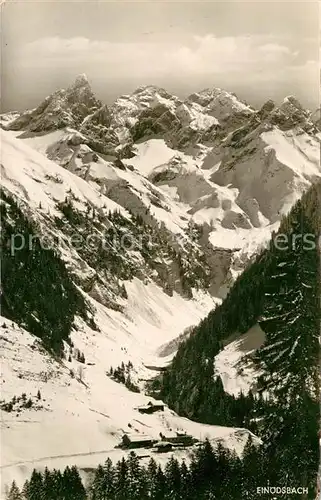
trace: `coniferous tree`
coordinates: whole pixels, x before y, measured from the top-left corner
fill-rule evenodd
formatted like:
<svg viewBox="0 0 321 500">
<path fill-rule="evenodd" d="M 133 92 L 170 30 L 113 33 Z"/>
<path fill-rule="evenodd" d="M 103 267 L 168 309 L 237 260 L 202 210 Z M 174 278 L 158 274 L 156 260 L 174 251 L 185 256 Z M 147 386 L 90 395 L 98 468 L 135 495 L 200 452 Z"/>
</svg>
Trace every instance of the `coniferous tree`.
<svg viewBox="0 0 321 500">
<path fill-rule="evenodd" d="M 259 452 L 253 449 L 246 453 L 245 467 L 241 473 L 247 475 L 246 468 L 250 468 L 251 458 L 258 457 L 265 468 L 265 480 L 269 480 L 271 484 L 299 484 L 309 488 L 313 498 L 318 467 L 318 431 L 320 415 L 319 400 L 319 370 L 320 348 L 319 344 L 320 306 L 320 261 L 319 232 L 321 225 L 321 184 L 318 183 L 309 190 L 282 221 L 279 232 L 275 234 L 269 248 L 265 249 L 237 280 L 225 300 L 200 323 L 180 346 L 171 366 L 160 378 L 160 396 L 179 413 L 195 420 L 207 423 L 249 427 L 263 438 L 263 445 Z M 253 326 L 258 324 L 265 335 L 264 344 L 251 359 L 261 374 L 258 380 L 258 394 L 254 396 L 252 392 L 235 397 L 225 392 L 222 382 L 215 374 L 213 360 L 220 350 L 225 339 L 234 334 L 245 333 Z M 222 474 L 230 460 L 220 453 L 218 466 L 220 495 L 224 494 L 224 487 L 229 479 Z M 278 234 L 286 235 L 289 245 L 280 249 L 277 242 Z M 193 481 L 198 483 L 197 461 L 192 461 Z M 261 466 L 256 468 L 256 476 L 262 478 Z"/>
<path fill-rule="evenodd" d="M 116 485 L 115 500 L 127 500 L 128 496 L 129 486 L 129 479 L 128 464 L 124 457 L 116 464 Z"/>
<path fill-rule="evenodd" d="M 166 491 L 165 498 L 173 500 L 181 500 L 181 480 L 180 467 L 178 461 L 172 456 L 167 463 L 165 468 L 166 486 Z"/>
<path fill-rule="evenodd" d="M 148 485 L 147 478 L 148 477 L 144 469 L 140 467 L 139 460 L 137 456 L 134 452 L 130 452 L 128 460 L 128 470 L 129 492 L 129 496 L 130 500 L 144 500 L 147 496 L 147 489 Z"/>
<path fill-rule="evenodd" d="M 155 500 L 160 500 L 164 498 L 165 498 L 166 486 L 166 480 L 165 475 L 161 467 L 159 466 L 158 466 L 155 479 L 155 496 L 151 498 L 155 498 Z"/>
<path fill-rule="evenodd" d="M 30 480 L 26 487 L 24 491 L 25 497 L 26 495 L 26 500 L 42 500 L 43 492 L 43 481 L 42 474 L 34 469 L 31 476 Z"/>
<path fill-rule="evenodd" d="M 7 495 L 6 499 L 9 500 L 22 500 L 22 494 L 15 481 L 13 481 L 12 485 Z"/>
<path fill-rule="evenodd" d="M 23 322 L 28 331 L 41 338 L 47 348 L 61 354 L 63 349 L 63 340 L 67 339 L 72 327 L 75 314 L 79 314 L 85 318 L 87 309 L 84 299 L 71 280 L 64 263 L 53 249 L 44 249 L 38 236 L 38 227 L 26 217 L 23 211 L 11 196 L 2 191 L 1 198 L 7 205 L 0 204 L 2 226 L 1 237 L 2 291 L 1 298 L 2 314 L 18 323 Z M 12 238 L 19 234 L 23 243 L 20 249 L 12 252 Z"/>
<path fill-rule="evenodd" d="M 98 466 L 95 471 L 95 473 L 90 489 L 91 497 L 90 495 L 91 500 L 100 500 L 104 499 L 104 471 L 102 465 L 98 465 Z"/>
</svg>

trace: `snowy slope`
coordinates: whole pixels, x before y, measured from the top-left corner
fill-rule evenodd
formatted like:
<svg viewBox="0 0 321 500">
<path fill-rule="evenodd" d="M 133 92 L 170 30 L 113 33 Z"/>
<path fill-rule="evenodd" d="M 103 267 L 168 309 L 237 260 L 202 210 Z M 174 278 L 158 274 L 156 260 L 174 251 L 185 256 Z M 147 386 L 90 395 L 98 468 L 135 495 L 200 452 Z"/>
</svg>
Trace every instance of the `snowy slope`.
<svg viewBox="0 0 321 500">
<path fill-rule="evenodd" d="M 74 351 L 66 345 L 66 357 L 60 362 L 50 357 L 41 346 L 37 338 L 5 318 L 0 320 L 2 403 L 6 403 L 26 393 L 27 400 L 30 396 L 34 405 L 30 408 L 23 408 L 21 402 L 16 403 L 12 412 L 2 411 L 1 432 L 2 439 L 1 462 L 4 486 L 14 478 L 23 481 L 34 466 L 61 466 L 76 463 L 83 467 L 93 466 L 108 456 L 118 459 L 122 452 L 114 449 L 124 431 L 143 433 L 157 439 L 160 432 L 169 429 L 185 429 L 197 438 L 208 436 L 215 441 L 220 440 L 240 453 L 246 441 L 248 431 L 200 425 L 179 417 L 169 410 L 153 415 L 141 415 L 136 408 L 150 399 L 143 394 L 133 393 L 107 376 L 109 369 L 130 361 L 133 365 L 132 380 L 143 388 L 144 380 L 151 378 L 155 373 L 149 366 L 161 366 L 157 353 L 160 346 L 173 340 L 187 328 L 198 323 L 214 306 L 215 300 L 203 291 L 195 291 L 193 300 L 186 299 L 174 292 L 171 297 L 152 281 L 144 283 L 137 278 L 123 282 L 128 298 L 119 299 L 122 310 L 111 310 L 87 295 L 87 299 L 92 305 L 98 330 L 93 331 L 78 318 L 71 336 Z M 41 222 L 44 214 L 56 214 L 56 201 L 64 199 L 71 189 L 75 192 L 79 210 L 85 210 L 85 204 L 88 200 L 96 207 L 120 211 L 127 218 L 127 211 L 103 195 L 92 185 L 51 161 L 8 132 L 2 132 L 3 187 L 9 192 L 25 202 L 33 215 Z M 84 264 L 67 246 L 62 250 L 62 258 L 84 272 Z M 79 363 L 74 349 L 84 352 L 86 363 Z M 178 452 L 178 456 L 185 456 L 186 452 Z M 37 399 L 38 390 L 42 399 Z"/>
<path fill-rule="evenodd" d="M 167 163 L 174 157 L 177 152 L 174 150 L 168 147 L 163 139 L 151 139 L 139 144 L 134 148 L 135 157 L 124 161 L 125 164 L 129 164 L 134 166 L 138 170 L 145 176 L 148 176 L 154 169 L 154 168 Z"/>
<path fill-rule="evenodd" d="M 246 115 L 250 115 L 254 113 L 254 109 L 252 107 L 238 99 L 236 95 L 219 88 L 215 88 L 213 89 L 207 89 L 194 93 L 189 96 L 188 101 L 196 102 L 204 108 L 207 113 L 217 118 L 218 121 L 222 120 L 233 113 L 245 113 Z"/>
<path fill-rule="evenodd" d="M 91 184 L 118 204 L 132 211 L 142 214 L 146 208 L 158 222 L 164 224 L 171 233 L 184 237 L 190 220 L 203 227 L 206 236 L 203 244 L 211 244 L 215 252 L 221 249 L 233 252 L 229 273 L 214 289 L 219 296 L 221 287 L 243 269 L 251 256 L 268 241 L 272 231 L 277 229 L 279 220 L 317 177 L 321 175 L 320 165 L 318 156 L 319 142 L 317 135 L 299 129 L 281 130 L 278 126 L 259 122 L 253 110 L 240 102 L 231 94 L 220 93 L 219 101 L 226 105 L 229 112 L 248 113 L 250 124 L 238 128 L 213 148 L 203 147 L 189 153 L 176 150 L 162 138 L 147 139 L 132 146 L 133 157 L 123 160 L 123 169 L 116 168 L 114 162 L 99 154 L 94 158 L 94 152 L 80 133 L 69 128 L 39 136 L 21 135 L 22 140 Z M 133 109 L 151 109 L 155 104 L 155 95 L 159 95 L 157 88 L 145 87 L 129 96 L 122 96 L 114 109 L 117 119 L 124 124 Z M 195 107 L 199 110 L 217 102 L 218 97 L 209 91 L 189 98 L 189 109 Z M 119 105 L 123 111 L 118 116 L 116 112 Z M 274 109 L 271 120 L 279 113 Z M 176 111 L 182 108 L 186 105 L 180 104 Z M 282 108 L 282 116 L 287 111 Z"/>
<path fill-rule="evenodd" d="M 186 430 L 198 439 L 209 437 L 214 443 L 220 441 L 241 454 L 249 431 L 230 428 L 197 424 L 177 416 L 167 408 L 162 412 L 151 415 L 139 414 L 137 407 L 146 403 L 152 398 L 131 392 L 105 375 L 110 366 L 115 366 L 121 360 L 131 359 L 135 368 L 137 361 L 133 337 L 139 325 L 130 325 L 133 332 L 129 332 L 130 322 L 125 326 L 120 319 L 110 316 L 109 320 L 116 330 L 107 326 L 108 311 L 97 312 L 102 329 L 99 333 L 91 331 L 78 321 L 78 331 L 71 334 L 74 345 L 85 353 L 87 364 L 83 365 L 74 359 L 70 363 L 65 359 L 60 362 L 55 361 L 44 352 L 36 338 L 5 318 L 1 318 L 1 374 L 2 386 L 1 399 L 7 402 L 23 393 L 32 398 L 33 408 L 18 410 L 19 402 L 11 413 L 1 411 L 1 435 L 2 439 L 1 462 L 2 488 L 13 479 L 23 482 L 34 467 L 62 467 L 76 463 L 81 468 L 92 467 L 105 460 L 108 455 L 115 461 L 125 452 L 114 448 L 119 443 L 124 432 L 144 434 L 156 439 L 168 429 Z M 136 350 L 140 349 L 142 356 L 145 346 L 138 336 L 136 340 Z M 181 458 L 189 455 L 189 450 L 174 452 Z M 158 333 L 162 332 L 166 323 L 158 325 Z M 161 460 L 166 461 L 170 455 L 163 456 Z M 38 390 L 41 394 L 41 400 L 37 399 Z M 154 321 L 160 317 L 154 315 Z M 145 455 L 152 453 L 148 449 Z M 135 316 L 140 324 L 139 316 Z"/>
<path fill-rule="evenodd" d="M 317 178 L 321 176 L 320 160 L 318 155 L 320 145 L 316 135 L 309 135 L 301 130 L 282 131 L 277 127 L 267 124 L 262 124 L 254 128 L 250 126 L 241 128 L 230 134 L 220 146 L 214 148 L 204 160 L 204 167 L 211 168 L 219 163 L 219 167 L 210 177 L 213 182 L 223 186 L 233 187 L 238 190 L 237 204 L 248 214 L 253 225 L 257 227 L 261 225 L 258 215 L 273 223 L 280 219 L 281 215 L 287 212 L 292 205 Z"/>
<path fill-rule="evenodd" d="M 122 207 L 106 197 L 102 195 L 85 181 L 69 172 L 50 160 L 40 153 L 34 150 L 22 141 L 17 139 L 9 132 L 1 130 L 1 139 L 2 185 L 11 192 L 24 199 L 33 207 L 38 208 L 40 203 L 44 210 L 55 211 L 55 205 L 57 201 L 63 201 L 71 189 L 79 200 L 77 203 L 79 208 L 84 210 L 85 201 L 91 203 L 98 207 L 106 206 L 111 210 L 119 210 L 126 216 L 126 212 Z"/>
<path fill-rule="evenodd" d="M 251 390 L 255 390 L 255 385 L 260 374 L 255 366 L 248 358 L 253 353 L 262 345 L 265 339 L 265 335 L 259 325 L 255 325 L 249 331 L 242 335 L 235 335 L 235 340 L 227 339 L 224 348 L 214 357 L 214 370 L 215 376 L 220 377 L 222 381 L 224 389 L 227 393 L 237 396 L 241 393 L 246 394 Z"/>
</svg>

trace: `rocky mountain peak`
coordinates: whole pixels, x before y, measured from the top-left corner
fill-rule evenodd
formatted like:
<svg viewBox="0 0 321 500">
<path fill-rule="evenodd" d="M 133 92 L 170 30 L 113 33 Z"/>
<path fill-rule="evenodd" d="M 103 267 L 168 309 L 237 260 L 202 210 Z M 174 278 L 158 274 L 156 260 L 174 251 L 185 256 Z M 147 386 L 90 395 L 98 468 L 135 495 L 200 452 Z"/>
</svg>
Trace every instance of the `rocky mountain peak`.
<svg viewBox="0 0 321 500">
<path fill-rule="evenodd" d="M 174 96 L 170 94 L 167 90 L 161 87 L 154 85 L 142 85 L 137 88 L 131 95 L 146 94 L 152 95 L 157 94 L 165 98 L 170 98 L 174 97 Z"/>
<path fill-rule="evenodd" d="M 38 107 L 31 111 L 27 111 L 21 115 L 7 127 L 12 130 L 23 130 L 31 132 L 39 132 L 55 130 L 68 126 L 75 128 L 79 127 L 85 117 L 91 114 L 103 105 L 95 96 L 91 88 L 86 75 L 82 74 L 77 77 L 73 84 L 65 90 L 61 89 L 56 91 L 44 99 Z"/>
<path fill-rule="evenodd" d="M 102 107 L 102 103 L 96 97 L 93 91 L 85 74 L 82 74 L 77 76 L 73 84 L 64 91 L 63 97 L 65 102 L 67 106 L 75 104 L 81 108 L 84 115 L 84 117 L 99 108 Z"/>
<path fill-rule="evenodd" d="M 289 95 L 284 98 L 282 103 L 280 107 L 287 108 L 291 107 L 289 106 L 294 107 L 298 109 L 303 110 L 303 108 L 301 104 L 298 99 L 294 96 L 293 95 Z"/>
<path fill-rule="evenodd" d="M 271 98 L 264 103 L 259 111 L 259 116 L 263 119 L 265 118 L 272 112 L 276 105 L 274 101 Z"/>
<path fill-rule="evenodd" d="M 301 104 L 298 99 L 291 95 L 284 98 L 280 106 L 273 109 L 270 116 L 270 120 L 273 125 L 277 125 L 281 130 L 288 130 L 295 127 L 300 127 L 304 130 L 307 131 L 313 128 L 313 122 L 311 119 L 311 112 L 303 108 Z"/>
<path fill-rule="evenodd" d="M 187 101 L 190 101 L 195 102 L 199 104 L 204 107 L 208 105 L 213 99 L 215 97 L 220 93 L 222 92 L 222 89 L 218 88 L 207 88 L 197 92 L 195 92 L 188 96 Z"/>
<path fill-rule="evenodd" d="M 86 74 L 84 73 L 82 73 L 77 76 L 73 84 L 74 88 L 75 87 L 89 86 L 89 82 Z"/>
</svg>

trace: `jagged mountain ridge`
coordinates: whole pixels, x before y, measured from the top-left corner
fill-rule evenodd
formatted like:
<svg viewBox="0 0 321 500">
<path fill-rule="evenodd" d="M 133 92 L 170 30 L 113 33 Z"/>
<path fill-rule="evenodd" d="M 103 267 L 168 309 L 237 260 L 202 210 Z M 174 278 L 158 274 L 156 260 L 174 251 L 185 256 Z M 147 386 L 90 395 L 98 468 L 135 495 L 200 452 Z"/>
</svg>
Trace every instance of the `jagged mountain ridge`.
<svg viewBox="0 0 321 500">
<path fill-rule="evenodd" d="M 256 116 L 270 115 L 270 123 L 277 125 L 292 128 L 301 124 L 307 129 L 311 130 L 316 122 L 313 118 L 312 113 L 303 109 L 300 103 L 292 96 L 287 97 L 279 107 L 269 100 L 259 112 L 233 94 L 218 88 L 208 89 L 194 93 L 182 100 L 159 87 L 151 85 L 142 86 L 129 95 L 122 95 L 111 105 L 102 104 L 94 95 L 86 76 L 81 74 L 67 90 L 59 90 L 48 97 L 34 110 L 23 113 L 9 124 L 9 128 L 16 130 L 27 129 L 32 132 L 38 132 L 54 130 L 68 125 L 88 135 L 91 139 L 96 138 L 100 144 L 116 141 L 112 146 L 117 150 L 142 138 L 157 134 L 165 135 L 170 144 L 180 148 L 214 139 L 216 131 L 221 136 L 226 135 L 227 131 Z M 79 108 L 76 114 L 73 104 L 77 102 Z M 209 132 L 210 136 L 202 136 L 202 132 Z M 185 138 L 180 140 L 178 136 L 187 134 Z M 106 151 L 110 151 L 112 145 L 108 145 Z M 69 117 L 61 118 L 64 113 Z M 56 115 L 56 122 L 52 117 Z"/>
<path fill-rule="evenodd" d="M 142 86 L 130 95 L 121 96 L 110 106 L 101 103 L 94 97 L 87 79 L 81 75 L 69 89 L 55 92 L 36 109 L 4 124 L 5 128 L 21 131 L 19 137 L 60 165 L 92 183 L 116 202 L 144 218 L 146 209 L 174 235 L 187 231 L 186 221 L 191 220 L 202 228 L 202 239 L 199 243 L 207 256 L 208 265 L 213 269 L 211 277 L 211 293 L 223 296 L 237 274 L 242 270 L 258 247 L 267 241 L 272 230 L 276 229 L 280 218 L 320 174 L 319 161 L 319 132 L 312 115 L 290 96 L 278 107 L 270 100 L 258 111 L 222 89 L 208 89 L 191 95 L 184 101 L 156 86 Z M 83 120 L 76 110 L 75 102 L 79 102 Z M 60 117 L 68 113 L 68 127 Z M 57 116 L 52 114 L 52 109 L 56 110 Z"/>
</svg>

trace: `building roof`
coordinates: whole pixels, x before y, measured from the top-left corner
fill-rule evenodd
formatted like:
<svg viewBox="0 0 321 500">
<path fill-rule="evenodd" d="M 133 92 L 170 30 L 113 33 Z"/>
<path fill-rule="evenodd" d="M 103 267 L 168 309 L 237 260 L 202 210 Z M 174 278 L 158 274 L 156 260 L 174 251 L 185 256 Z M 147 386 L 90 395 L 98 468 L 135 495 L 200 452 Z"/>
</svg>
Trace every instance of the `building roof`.
<svg viewBox="0 0 321 500">
<path fill-rule="evenodd" d="M 161 433 L 164 438 L 176 438 L 177 436 L 176 432 L 170 431 L 165 431 Z"/>
<path fill-rule="evenodd" d="M 127 436 L 126 437 L 132 442 L 143 441 L 150 441 L 153 439 L 149 436 L 144 434 L 132 434 L 124 433 L 123 437 Z"/>
<path fill-rule="evenodd" d="M 148 408 L 156 406 L 164 406 L 164 403 L 161 401 L 157 401 L 153 403 L 154 402 L 149 401 L 147 404 L 139 406 L 139 408 Z"/>
</svg>

